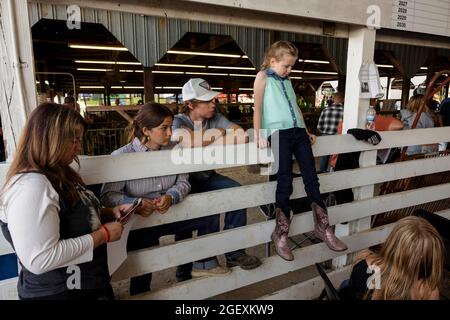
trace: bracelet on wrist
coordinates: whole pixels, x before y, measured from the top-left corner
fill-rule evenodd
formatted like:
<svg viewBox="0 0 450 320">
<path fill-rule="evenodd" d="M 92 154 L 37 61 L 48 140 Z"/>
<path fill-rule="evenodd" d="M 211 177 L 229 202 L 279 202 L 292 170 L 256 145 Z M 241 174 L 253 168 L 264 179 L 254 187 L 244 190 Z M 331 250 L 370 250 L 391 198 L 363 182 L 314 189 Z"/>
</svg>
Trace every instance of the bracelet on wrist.
<svg viewBox="0 0 450 320">
<path fill-rule="evenodd" d="M 103 225 L 101 225 L 101 228 L 102 232 L 104 235 L 106 242 L 109 242 L 110 240 L 110 234 L 108 229 Z"/>
</svg>

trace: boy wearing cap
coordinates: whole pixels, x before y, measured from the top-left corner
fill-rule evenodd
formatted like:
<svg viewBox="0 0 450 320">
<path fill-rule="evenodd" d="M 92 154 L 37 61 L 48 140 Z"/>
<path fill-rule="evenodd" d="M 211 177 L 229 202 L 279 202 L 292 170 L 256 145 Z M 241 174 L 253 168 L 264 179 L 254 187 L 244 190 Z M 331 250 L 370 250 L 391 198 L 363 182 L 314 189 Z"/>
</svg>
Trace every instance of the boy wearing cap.
<svg viewBox="0 0 450 320">
<path fill-rule="evenodd" d="M 220 93 L 211 90 L 210 85 L 205 80 L 198 78 L 192 78 L 182 87 L 182 94 L 184 105 L 182 113 L 175 115 L 173 123 L 174 138 L 179 140 L 176 129 L 183 128 L 185 133 L 188 132 L 190 136 L 181 138 L 180 144 L 186 147 L 195 147 L 206 146 L 212 144 L 241 143 L 246 143 L 247 141 L 244 131 L 240 126 L 230 121 L 220 113 L 216 112 L 216 107 L 213 101 Z M 220 175 L 213 170 L 192 173 L 189 180 L 192 186 L 191 193 L 204 192 L 241 186 L 239 183 L 225 176 Z M 225 254 L 228 267 L 238 266 L 246 270 L 253 269 L 261 265 L 261 261 L 257 257 L 246 254 L 244 249 L 231 252 Z M 246 208 L 226 213 L 224 230 L 245 226 L 247 222 Z M 210 129 L 215 129 L 216 133 L 212 135 L 208 133 L 208 140 L 204 140 L 198 141 L 194 140 L 194 131 L 199 130 L 205 131 Z M 192 269 L 192 277 L 214 274 L 208 274 L 207 262 L 204 269 Z M 234 135 L 233 139 L 228 139 L 224 137 L 227 135 Z M 219 231 L 219 223 L 216 230 Z M 187 239 L 191 235 L 186 235 Z"/>
</svg>

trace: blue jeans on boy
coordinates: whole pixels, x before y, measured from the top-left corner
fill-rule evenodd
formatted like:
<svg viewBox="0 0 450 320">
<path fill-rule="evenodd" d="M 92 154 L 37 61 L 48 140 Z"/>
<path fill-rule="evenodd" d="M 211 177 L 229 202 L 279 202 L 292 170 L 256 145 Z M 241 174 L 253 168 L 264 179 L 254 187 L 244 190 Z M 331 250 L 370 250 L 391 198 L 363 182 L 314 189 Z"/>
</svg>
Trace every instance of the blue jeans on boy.
<svg viewBox="0 0 450 320">
<path fill-rule="evenodd" d="M 208 216 L 210 217 L 205 217 L 171 223 L 152 227 L 135 230 L 130 232 L 127 244 L 127 250 L 130 251 L 137 250 L 159 245 L 159 238 L 164 235 L 175 234 L 175 240 L 178 241 L 190 238 L 192 235 L 193 230 L 198 230 L 198 235 L 202 235 L 219 231 L 219 218 L 216 216 Z M 150 285 L 152 277 L 151 273 L 131 278 L 130 283 L 130 295 L 134 295 L 140 293 L 145 292 L 150 290 Z M 187 280 L 191 278 L 191 274 L 192 263 L 177 266 L 176 276 L 179 281 Z M 200 264 L 205 260 L 201 260 L 193 263 L 198 263 Z M 215 260 L 210 262 L 210 264 L 216 263 L 217 266 L 217 261 Z"/>
<path fill-rule="evenodd" d="M 210 177 L 204 180 L 195 179 L 195 178 L 191 176 L 190 181 L 192 187 L 191 194 L 196 193 L 218 190 L 235 187 L 240 187 L 239 183 L 227 177 L 213 172 Z M 247 225 L 247 219 L 246 208 L 225 213 L 224 230 L 230 229 Z M 211 269 L 217 265 L 217 258 L 208 258 L 194 263 L 194 268 L 199 269 Z M 244 249 L 226 253 L 225 256 L 229 262 L 246 253 Z M 211 230 L 219 231 L 220 225 L 220 214 L 212 216 L 210 216 L 216 218 L 211 222 L 210 229 Z M 182 240 L 185 236 L 187 239 L 187 234 L 178 234 L 179 239 Z M 192 264 L 187 264 L 182 266 L 188 269 L 192 269 Z"/>
<path fill-rule="evenodd" d="M 291 129 L 279 130 L 270 137 L 271 142 L 278 134 L 278 153 L 274 149 L 276 160 L 278 163 L 277 183 L 276 194 L 276 207 L 281 208 L 284 214 L 289 218 L 291 209 L 289 202 L 289 198 L 293 191 L 293 179 L 292 166 L 293 162 L 292 155 L 294 155 L 299 165 L 309 203 L 314 202 L 325 209 L 325 206 L 320 195 L 319 182 L 316 171 L 314 158 L 309 137 L 305 129 L 296 127 Z"/>
</svg>

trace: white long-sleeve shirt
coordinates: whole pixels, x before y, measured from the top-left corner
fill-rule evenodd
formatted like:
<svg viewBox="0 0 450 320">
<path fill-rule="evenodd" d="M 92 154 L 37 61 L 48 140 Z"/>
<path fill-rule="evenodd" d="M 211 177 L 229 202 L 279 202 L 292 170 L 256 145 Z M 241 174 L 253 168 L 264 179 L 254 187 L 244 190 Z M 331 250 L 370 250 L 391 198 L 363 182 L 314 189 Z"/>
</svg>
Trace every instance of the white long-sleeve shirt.
<svg viewBox="0 0 450 320">
<path fill-rule="evenodd" d="M 0 208 L 0 220 L 7 224 L 17 256 L 24 267 L 35 274 L 41 274 L 58 268 L 87 262 L 93 259 L 94 242 L 92 236 L 88 234 L 79 237 L 60 240 L 59 195 L 45 176 L 38 173 L 26 173 L 15 176 L 2 196 Z"/>
</svg>

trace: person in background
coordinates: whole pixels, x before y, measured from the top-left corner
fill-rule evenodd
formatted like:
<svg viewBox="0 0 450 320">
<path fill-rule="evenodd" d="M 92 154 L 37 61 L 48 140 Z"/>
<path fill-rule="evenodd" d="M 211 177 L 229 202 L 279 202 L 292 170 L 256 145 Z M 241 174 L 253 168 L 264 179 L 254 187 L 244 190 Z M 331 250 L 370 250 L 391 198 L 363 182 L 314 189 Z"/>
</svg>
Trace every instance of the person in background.
<svg viewBox="0 0 450 320">
<path fill-rule="evenodd" d="M 68 96 L 64 98 L 64 106 L 68 107 L 80 113 L 80 105 L 78 104 L 73 96 Z"/>
<path fill-rule="evenodd" d="M 293 181 L 292 164 L 294 155 L 300 167 L 307 197 L 312 209 L 316 236 L 327 244 L 330 249 L 336 251 L 345 251 L 348 246 L 335 236 L 334 231 L 329 222 L 327 209 L 321 198 L 318 178 L 316 173 L 315 162 L 311 146 L 315 141 L 316 137 L 308 133 L 301 111 L 296 102 L 296 96 L 290 80 L 288 76 L 298 58 L 298 50 L 292 43 L 285 41 L 277 41 L 267 49 L 261 69 L 257 74 L 254 84 L 254 122 L 255 138 L 259 148 L 265 148 L 272 142 L 272 150 L 278 165 L 276 195 L 276 221 L 275 228 L 271 235 L 277 254 L 284 259 L 289 261 L 293 260 L 294 256 L 289 246 L 288 239 L 291 211 L 289 199 L 293 191 Z M 275 148 L 278 141 L 278 150 Z"/>
<path fill-rule="evenodd" d="M 322 111 L 318 121 L 317 129 L 321 135 L 333 135 L 337 134 L 338 126 L 339 122 L 343 119 L 344 103 L 345 94 L 342 92 L 337 92 L 333 99 L 333 103 Z M 328 171 L 328 166 L 330 155 L 321 157 L 320 164 L 320 172 L 322 173 Z"/>
<path fill-rule="evenodd" d="M 404 125 L 404 129 L 411 129 L 419 108 L 423 102 L 423 96 L 421 93 L 410 98 L 407 104 L 405 109 L 400 110 L 401 119 Z M 416 129 L 423 128 L 432 128 L 435 126 L 429 108 L 425 105 L 416 126 Z M 408 147 L 406 153 L 407 155 L 411 155 L 429 152 L 437 149 L 435 144 L 430 145 L 417 145 Z"/>
<path fill-rule="evenodd" d="M 182 91 L 184 104 L 182 113 L 176 115 L 173 123 L 174 137 L 174 141 L 179 141 L 181 146 L 186 147 L 196 147 L 212 145 L 235 144 L 245 143 L 248 141 L 242 128 L 238 125 L 230 121 L 216 110 L 214 99 L 221 93 L 213 91 L 206 80 L 199 78 L 193 78 L 184 84 Z M 192 173 L 189 178 L 192 186 L 192 193 L 205 192 L 241 186 L 237 181 L 211 170 L 200 172 Z M 235 251 L 226 253 L 227 266 L 231 267 L 238 266 L 244 270 L 248 270 L 256 268 L 262 264 L 258 257 L 247 254 L 243 248 Z M 225 213 L 224 230 L 241 227 L 247 225 L 247 212 L 245 208 Z M 202 268 L 194 268 L 192 271 L 192 276 L 197 276 L 208 275 L 204 269 L 210 264 L 205 262 Z M 209 129 L 218 129 L 212 134 L 207 134 Z M 198 135 L 201 139 L 196 139 L 195 131 L 200 132 Z"/>
<path fill-rule="evenodd" d="M 69 165 L 74 161 L 78 163 L 78 155 L 81 149 L 81 143 L 86 125 L 81 115 L 72 109 L 52 103 L 43 103 L 32 112 L 21 135 L 14 159 L 9 169 L 0 197 L 0 223 L 3 234 L 16 252 L 21 267 L 18 284 L 19 299 L 30 300 L 94 299 L 114 299 L 107 263 L 107 250 L 106 243 L 120 239 L 123 228 L 122 224 L 114 221 L 131 206 L 125 205 L 109 208 L 102 208 L 97 198 L 88 190 L 79 174 Z M 75 271 L 80 277 L 78 285 L 73 285 L 69 278 L 74 276 Z"/>
<path fill-rule="evenodd" d="M 439 289 L 444 277 L 444 261 L 445 257 L 443 240 L 436 229 L 424 218 L 409 216 L 399 220 L 383 244 L 379 254 L 366 249 L 359 254 L 353 267 L 348 285 L 342 287 L 339 293 L 342 300 L 438 300 L 440 296 Z M 368 283 L 372 285 L 368 288 Z"/>
</svg>

